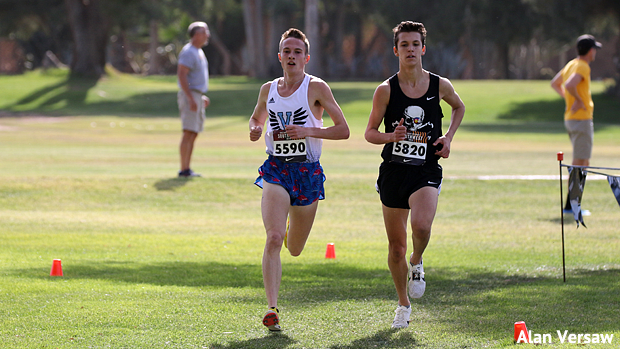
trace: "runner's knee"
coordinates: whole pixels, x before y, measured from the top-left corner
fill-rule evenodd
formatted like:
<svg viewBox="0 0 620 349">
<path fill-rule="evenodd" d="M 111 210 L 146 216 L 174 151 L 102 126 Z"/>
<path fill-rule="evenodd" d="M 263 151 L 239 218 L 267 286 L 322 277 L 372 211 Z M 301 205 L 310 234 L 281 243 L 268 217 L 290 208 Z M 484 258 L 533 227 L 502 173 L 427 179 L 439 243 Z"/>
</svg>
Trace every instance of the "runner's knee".
<svg viewBox="0 0 620 349">
<path fill-rule="evenodd" d="M 407 248 L 406 244 L 396 243 L 394 243 L 390 242 L 389 247 L 389 258 L 394 261 L 399 261 L 405 258 L 406 254 L 406 250 Z"/>
<path fill-rule="evenodd" d="M 301 248 L 295 248 L 289 245 L 288 248 L 289 251 L 291 256 L 295 257 L 299 256 L 302 252 L 303 251 L 303 247 Z"/>
<path fill-rule="evenodd" d="M 421 222 L 413 222 L 411 223 L 412 229 L 412 235 L 417 238 L 427 238 L 430 236 L 431 230 L 431 224 L 429 224 Z"/>
<path fill-rule="evenodd" d="M 267 248 L 271 248 L 280 249 L 283 243 L 283 238 L 284 234 L 280 234 L 279 232 L 271 231 L 272 232 L 267 232 L 266 242 L 266 246 Z"/>
</svg>

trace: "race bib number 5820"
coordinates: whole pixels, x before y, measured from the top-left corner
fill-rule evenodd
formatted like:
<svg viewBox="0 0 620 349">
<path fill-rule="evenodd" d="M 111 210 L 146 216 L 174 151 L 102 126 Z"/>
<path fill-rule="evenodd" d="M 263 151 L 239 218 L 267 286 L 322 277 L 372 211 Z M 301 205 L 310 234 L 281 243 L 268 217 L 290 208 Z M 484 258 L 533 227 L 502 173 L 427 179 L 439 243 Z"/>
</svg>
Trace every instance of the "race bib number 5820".
<svg viewBox="0 0 620 349">
<path fill-rule="evenodd" d="M 306 138 L 298 139 L 291 139 L 288 135 L 285 130 L 277 130 L 273 132 L 274 144 L 274 156 L 278 157 L 281 161 L 288 162 L 301 162 L 305 161 L 307 157 L 306 142 Z"/>
<path fill-rule="evenodd" d="M 427 139 L 426 132 L 415 132 L 411 133 L 407 133 L 405 140 L 394 143 L 392 153 L 392 161 L 412 165 L 423 165 L 425 162 L 427 150 Z"/>
</svg>

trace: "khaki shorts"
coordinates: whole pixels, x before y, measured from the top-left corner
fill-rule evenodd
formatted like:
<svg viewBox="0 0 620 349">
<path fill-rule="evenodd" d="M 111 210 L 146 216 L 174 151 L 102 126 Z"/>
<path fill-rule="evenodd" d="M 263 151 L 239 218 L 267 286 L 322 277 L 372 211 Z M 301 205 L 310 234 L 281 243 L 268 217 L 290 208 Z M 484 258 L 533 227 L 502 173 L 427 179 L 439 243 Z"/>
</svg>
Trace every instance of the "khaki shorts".
<svg viewBox="0 0 620 349">
<path fill-rule="evenodd" d="M 568 132 L 569 137 L 573 146 L 573 159 L 590 159 L 592 151 L 593 141 L 593 119 L 587 120 L 565 120 L 565 126 Z"/>
<path fill-rule="evenodd" d="M 190 111 L 190 104 L 184 92 L 182 90 L 178 92 L 177 100 L 179 111 L 182 122 L 182 129 L 198 133 L 202 132 L 204 128 L 204 121 L 206 117 L 204 105 L 202 98 L 203 94 L 196 91 L 191 91 L 192 96 L 198 107 L 196 111 Z"/>
</svg>

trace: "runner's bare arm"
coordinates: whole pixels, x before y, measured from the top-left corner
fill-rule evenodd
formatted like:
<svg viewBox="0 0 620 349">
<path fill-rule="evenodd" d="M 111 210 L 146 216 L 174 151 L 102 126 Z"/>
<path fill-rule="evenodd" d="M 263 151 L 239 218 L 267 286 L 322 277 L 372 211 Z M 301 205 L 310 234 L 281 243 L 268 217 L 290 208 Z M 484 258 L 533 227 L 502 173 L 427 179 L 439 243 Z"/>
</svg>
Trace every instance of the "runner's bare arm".
<svg viewBox="0 0 620 349">
<path fill-rule="evenodd" d="M 258 100 L 253 113 L 250 118 L 249 122 L 250 136 L 250 141 L 255 141 L 259 140 L 262 134 L 263 128 L 266 120 L 268 116 L 266 105 L 270 87 L 271 81 L 262 85 L 259 93 Z"/>
<path fill-rule="evenodd" d="M 465 106 L 460 97 L 455 91 L 453 86 L 449 80 L 445 78 L 440 78 L 439 90 L 440 98 L 449 104 L 451 108 L 451 121 L 447 132 L 433 143 L 434 146 L 442 143 L 442 148 L 434 153 L 444 158 L 448 158 L 450 154 L 451 143 L 455 134 L 463 119 L 465 111 Z"/>
<path fill-rule="evenodd" d="M 341 139 L 348 139 L 350 134 L 348 125 L 344 115 L 340 107 L 336 101 L 328 84 L 320 79 L 314 78 L 310 81 L 309 88 L 309 101 L 311 109 L 316 110 L 317 115 L 321 118 L 323 111 L 327 112 L 334 124 L 333 126 L 319 128 L 305 127 L 294 125 L 286 125 L 286 131 L 291 138 L 300 138 L 311 137 L 315 138 L 336 140 Z M 314 118 L 314 115 L 309 116 Z"/>
<path fill-rule="evenodd" d="M 403 118 L 393 133 L 383 133 L 378 130 L 382 122 L 389 102 L 390 94 L 390 90 L 389 81 L 387 80 L 377 87 L 373 96 L 373 104 L 365 134 L 365 138 L 369 143 L 376 144 L 383 144 L 405 140 L 406 128 L 403 124 L 404 120 Z"/>
</svg>

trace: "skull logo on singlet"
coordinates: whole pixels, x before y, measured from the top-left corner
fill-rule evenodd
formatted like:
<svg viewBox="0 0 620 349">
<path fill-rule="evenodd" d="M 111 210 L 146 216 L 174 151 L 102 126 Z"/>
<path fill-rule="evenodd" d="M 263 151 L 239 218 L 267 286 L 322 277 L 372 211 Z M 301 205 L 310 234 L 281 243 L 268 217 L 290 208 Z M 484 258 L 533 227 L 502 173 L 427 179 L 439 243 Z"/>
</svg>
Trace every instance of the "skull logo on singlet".
<svg viewBox="0 0 620 349">
<path fill-rule="evenodd" d="M 403 115 L 404 121 L 403 125 L 406 127 L 408 132 L 412 132 L 417 131 L 428 125 L 432 128 L 433 124 L 429 122 L 424 123 L 424 111 L 421 107 L 417 106 L 409 106 L 404 110 Z M 400 119 L 392 124 L 395 127 L 399 125 Z"/>
</svg>

